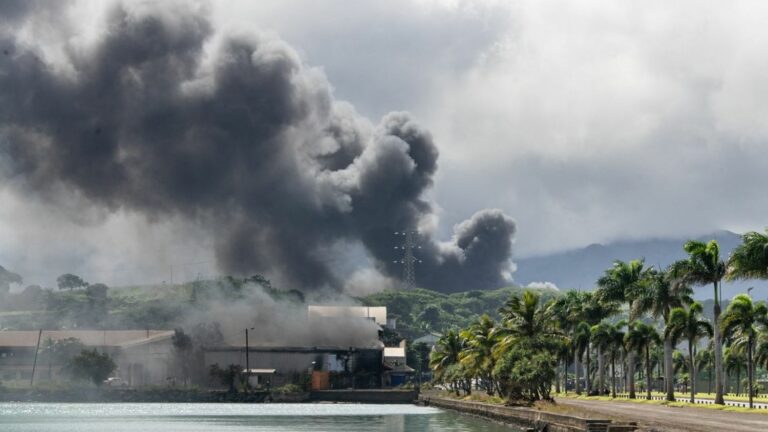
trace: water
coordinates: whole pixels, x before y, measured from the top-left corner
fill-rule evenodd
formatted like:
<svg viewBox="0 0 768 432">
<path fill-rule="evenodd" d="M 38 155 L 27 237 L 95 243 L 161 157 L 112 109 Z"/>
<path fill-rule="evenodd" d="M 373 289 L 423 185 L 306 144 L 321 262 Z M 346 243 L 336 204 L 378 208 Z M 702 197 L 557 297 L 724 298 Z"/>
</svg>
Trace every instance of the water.
<svg viewBox="0 0 768 432">
<path fill-rule="evenodd" d="M 153 432 L 197 431 L 204 432 L 257 431 L 283 431 L 372 432 L 381 431 L 510 432 L 512 428 L 485 420 L 435 408 L 410 405 L 327 404 L 225 404 L 151 403 L 0 403 L 0 432 L 81 432 L 98 431 L 117 432 L 130 431 Z"/>
</svg>

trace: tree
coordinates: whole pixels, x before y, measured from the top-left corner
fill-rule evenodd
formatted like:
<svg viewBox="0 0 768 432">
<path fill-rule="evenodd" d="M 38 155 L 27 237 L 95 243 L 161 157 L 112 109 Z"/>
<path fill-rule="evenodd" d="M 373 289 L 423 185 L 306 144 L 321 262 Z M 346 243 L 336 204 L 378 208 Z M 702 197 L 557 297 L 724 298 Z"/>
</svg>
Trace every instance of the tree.
<svg viewBox="0 0 768 432">
<path fill-rule="evenodd" d="M 460 335 L 458 331 L 452 329 L 445 333 L 436 343 L 435 348 L 430 355 L 430 366 L 433 370 L 435 375 L 434 378 L 438 381 L 445 381 L 447 377 L 447 373 L 452 366 L 459 363 L 459 357 L 465 346 L 466 342 Z M 447 380 L 458 396 L 459 386 L 455 380 Z"/>
<path fill-rule="evenodd" d="M 419 320 L 427 324 L 430 330 L 439 330 L 441 310 L 438 306 L 434 305 L 429 305 L 425 307 L 419 316 Z"/>
<path fill-rule="evenodd" d="M 689 372 L 691 381 L 691 387 L 690 402 L 694 404 L 695 400 L 696 366 L 694 363 L 696 354 L 694 350 L 699 339 L 703 337 L 711 337 L 713 333 L 712 326 L 708 321 L 701 318 L 703 308 L 700 302 L 693 302 L 687 311 L 681 307 L 676 308 L 671 311 L 667 325 L 665 329 L 665 340 L 671 340 L 672 344 L 677 345 L 681 339 L 686 339 L 688 343 Z"/>
<path fill-rule="evenodd" d="M 10 290 L 10 284 L 17 283 L 15 284 L 20 284 L 24 281 L 21 276 L 17 274 L 7 270 L 2 266 L 0 266 L 0 295 L 7 294 Z"/>
<path fill-rule="evenodd" d="M 699 302 L 693 302 L 687 311 L 683 308 L 676 308 L 672 310 L 665 331 L 665 339 L 670 339 L 675 346 L 683 339 L 687 340 L 688 344 L 688 356 L 690 363 L 688 366 L 691 382 L 691 390 L 690 401 L 692 404 L 695 400 L 696 369 L 695 360 L 696 354 L 695 347 L 699 339 L 706 336 L 711 337 L 713 333 L 712 326 L 708 321 L 701 318 L 703 307 Z"/>
<path fill-rule="evenodd" d="M 696 355 L 695 369 L 698 371 L 707 370 L 708 372 L 708 386 L 707 393 L 711 393 L 711 388 L 713 371 L 714 363 L 714 355 L 711 346 L 705 350 L 699 351 Z"/>
<path fill-rule="evenodd" d="M 608 323 L 604 322 L 591 327 L 591 344 L 596 347 L 597 351 L 598 359 L 602 359 L 605 353 L 609 351 L 612 342 L 611 335 L 612 326 Z M 605 390 L 605 380 L 604 371 L 601 364 L 598 368 L 598 382 L 597 389 L 600 394 Z"/>
<path fill-rule="evenodd" d="M 174 330 L 174 334 L 171 339 L 174 350 L 174 359 L 177 366 L 177 369 L 181 371 L 185 386 L 189 378 L 194 359 L 194 354 L 192 338 L 183 331 L 183 329 L 178 328 Z"/>
<path fill-rule="evenodd" d="M 106 353 L 100 353 L 94 350 L 82 350 L 80 354 L 71 359 L 66 368 L 75 378 L 89 380 L 99 388 L 103 383 L 112 373 L 116 369 L 116 365 L 112 358 Z"/>
<path fill-rule="evenodd" d="M 611 387 L 612 397 L 616 398 L 616 385 L 615 364 L 616 358 L 623 352 L 623 346 L 624 334 L 621 330 L 627 323 L 622 320 L 615 324 L 604 322 L 591 328 L 591 339 L 593 344 L 598 348 L 598 352 L 601 357 L 607 353 L 610 357 L 611 373 Z M 599 390 L 602 392 L 604 388 L 604 378 L 601 371 L 599 375 Z"/>
<path fill-rule="evenodd" d="M 632 313 L 632 305 L 643 282 L 649 269 L 646 268 L 643 260 L 635 260 L 628 262 L 618 260 L 614 262 L 613 267 L 605 271 L 604 275 L 597 281 L 598 289 L 595 294 L 604 302 L 626 303 L 630 309 L 629 324 L 632 324 L 636 318 Z M 628 388 L 629 386 L 629 397 L 633 400 L 636 396 L 634 382 L 634 369 L 635 365 L 634 352 L 629 349 L 627 357 L 627 373 L 629 377 Z"/>
<path fill-rule="evenodd" d="M 555 368 L 557 361 L 554 355 L 548 351 L 537 348 L 525 341 L 521 341 L 504 354 L 495 367 L 493 373 L 500 385 L 502 393 L 513 399 L 520 399 L 531 401 L 542 399 L 550 399 L 550 392 L 555 375 Z"/>
<path fill-rule="evenodd" d="M 555 322 L 555 305 L 554 301 L 543 303 L 540 294 L 530 290 L 525 290 L 522 295 L 513 295 L 499 311 L 503 324 L 495 329 L 495 336 L 500 339 L 499 346 L 503 349 L 508 348 L 515 340 L 527 339 L 541 345 L 551 345 L 554 338 L 560 338 L 561 332 Z"/>
<path fill-rule="evenodd" d="M 57 279 L 57 285 L 60 290 L 68 289 L 70 290 L 85 287 L 89 284 L 77 275 L 67 273 L 60 275 Z"/>
<path fill-rule="evenodd" d="M 585 352 L 587 353 L 586 364 L 586 368 L 587 372 L 585 378 L 585 386 L 588 393 L 590 389 L 589 380 L 590 357 L 589 356 L 589 346 L 591 335 L 591 328 L 586 322 L 582 322 L 577 325 L 573 335 L 572 341 L 576 362 L 575 376 L 576 382 L 576 393 L 581 395 L 578 364 L 581 360 Z"/>
<path fill-rule="evenodd" d="M 722 323 L 723 333 L 732 346 L 740 346 L 746 349 L 748 381 L 749 397 L 750 408 L 753 407 L 754 364 L 753 359 L 754 350 L 760 328 L 768 325 L 768 308 L 763 302 L 753 303 L 750 297 L 744 294 L 739 294 L 732 301 L 723 317 Z"/>
<path fill-rule="evenodd" d="M 681 281 L 674 281 L 669 278 L 666 272 L 651 270 L 646 273 L 644 281 L 641 283 L 632 306 L 634 310 L 633 315 L 638 316 L 644 313 L 649 313 L 655 319 L 662 318 L 666 326 L 669 322 L 670 311 L 674 308 L 683 306 L 692 302 L 692 291 L 688 285 Z M 665 331 L 664 344 L 664 379 L 667 401 L 674 401 L 674 390 L 672 357 L 673 353 L 673 342 L 670 336 Z"/>
<path fill-rule="evenodd" d="M 78 338 L 67 338 L 55 340 L 49 337 L 43 341 L 43 356 L 47 359 L 48 365 L 48 377 L 51 381 L 53 377 L 52 369 L 54 363 L 64 365 L 66 366 L 71 360 L 74 357 L 84 350 L 85 346 Z"/>
<path fill-rule="evenodd" d="M 429 365 L 430 347 L 424 343 L 420 342 L 418 343 L 410 343 L 406 345 L 406 364 L 413 366 L 417 373 L 419 379 L 419 383 L 421 383 L 421 378 L 424 373 L 429 371 Z"/>
<path fill-rule="evenodd" d="M 220 368 L 218 364 L 217 363 L 210 365 L 209 373 L 211 377 L 219 380 L 222 384 L 227 386 L 230 393 L 236 393 L 236 383 L 241 380 L 243 375 L 242 370 L 242 366 L 231 364 L 225 368 Z"/>
<path fill-rule="evenodd" d="M 725 263 L 721 260 L 719 244 L 714 240 L 707 243 L 691 240 L 684 244 L 684 250 L 689 255 L 688 259 L 675 262 L 670 266 L 670 276 L 682 283 L 693 285 L 703 285 L 712 284 L 714 289 L 714 312 L 713 331 L 715 366 L 715 385 L 716 389 L 715 404 L 724 405 L 723 390 L 723 364 L 722 341 L 720 329 L 721 299 L 720 284 L 726 273 Z"/>
<path fill-rule="evenodd" d="M 730 377 L 734 375 L 736 376 L 736 385 L 735 392 L 738 397 L 740 393 L 741 374 L 743 371 L 746 361 L 742 347 L 737 346 L 735 347 L 727 347 L 724 353 L 724 367 L 725 371 Z"/>
<path fill-rule="evenodd" d="M 646 377 L 647 381 L 647 394 L 646 399 L 651 400 L 651 387 L 652 367 L 650 353 L 651 345 L 661 343 L 661 339 L 657 331 L 653 326 L 640 322 L 636 322 L 631 324 L 625 338 L 625 342 L 630 350 L 634 350 L 641 355 L 645 352 Z"/>
<path fill-rule="evenodd" d="M 459 354 L 459 360 L 463 367 L 474 377 L 479 378 L 488 395 L 493 395 L 497 389 L 492 374 L 495 364 L 496 357 L 494 351 L 494 347 L 499 339 L 495 331 L 495 322 L 487 315 L 483 315 L 477 321 L 461 332 L 461 337 L 467 341 L 463 351 Z"/>
<path fill-rule="evenodd" d="M 742 237 L 742 244 L 735 248 L 728 260 L 728 269 L 727 280 L 742 279 L 768 279 L 768 229 L 766 229 L 766 234 L 764 234 L 753 231 L 745 233 Z"/>
</svg>

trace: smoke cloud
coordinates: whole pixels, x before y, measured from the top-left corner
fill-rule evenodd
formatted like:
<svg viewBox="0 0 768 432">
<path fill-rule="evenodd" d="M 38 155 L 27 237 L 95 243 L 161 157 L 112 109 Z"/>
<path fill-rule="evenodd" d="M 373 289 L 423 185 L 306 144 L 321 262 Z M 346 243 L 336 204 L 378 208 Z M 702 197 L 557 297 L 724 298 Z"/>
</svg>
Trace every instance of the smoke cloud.
<svg viewBox="0 0 768 432">
<path fill-rule="evenodd" d="M 334 245 L 362 243 L 379 273 L 394 278 L 402 272 L 394 246 L 399 244 L 393 232 L 423 226 L 436 219 L 435 205 L 426 197 L 437 169 L 438 150 L 430 134 L 404 112 L 392 112 L 375 125 L 355 112 L 353 106 L 333 98 L 332 88 L 320 70 L 304 65 L 295 51 L 279 38 L 256 34 L 223 34 L 212 27 L 206 7 L 188 7 L 117 5 L 108 13 L 104 31 L 91 46 L 65 46 L 60 61 L 52 62 L 42 47 L 18 38 L 18 29 L 44 7 L 33 3 L 8 2 L 0 30 L 0 176 L 19 191 L 34 197 L 54 197 L 66 190 L 87 201 L 90 206 L 110 211 L 129 210 L 155 220 L 182 218 L 214 236 L 217 263 L 223 272 L 238 274 L 264 273 L 277 279 L 282 286 L 305 289 L 343 286 L 325 253 Z M 482 210 L 455 227 L 453 240 L 441 243 L 427 233 L 421 237 L 417 284 L 443 291 L 497 287 L 508 282 L 515 223 L 499 210 Z"/>
</svg>

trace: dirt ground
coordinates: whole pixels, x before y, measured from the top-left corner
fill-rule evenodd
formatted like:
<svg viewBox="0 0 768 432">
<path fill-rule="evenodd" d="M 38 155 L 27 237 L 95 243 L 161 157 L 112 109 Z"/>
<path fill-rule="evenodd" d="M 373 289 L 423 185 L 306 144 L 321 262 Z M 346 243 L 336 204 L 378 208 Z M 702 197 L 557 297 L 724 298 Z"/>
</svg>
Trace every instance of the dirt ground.
<svg viewBox="0 0 768 432">
<path fill-rule="evenodd" d="M 719 411 L 703 408 L 659 406 L 618 401 L 614 402 L 604 401 L 595 401 L 560 398 L 556 399 L 558 405 L 569 408 L 585 417 L 601 416 L 626 421 L 636 421 L 643 431 L 666 431 L 675 432 L 680 431 L 703 432 L 716 431 L 720 432 L 759 431 L 768 431 L 768 415 Z"/>
</svg>

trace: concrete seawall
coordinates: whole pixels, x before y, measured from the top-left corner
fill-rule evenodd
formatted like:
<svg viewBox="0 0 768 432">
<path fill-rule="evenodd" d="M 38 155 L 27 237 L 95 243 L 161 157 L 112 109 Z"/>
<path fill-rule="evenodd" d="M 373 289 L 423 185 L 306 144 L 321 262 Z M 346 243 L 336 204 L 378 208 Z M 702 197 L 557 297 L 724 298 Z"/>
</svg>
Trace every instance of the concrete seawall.
<svg viewBox="0 0 768 432">
<path fill-rule="evenodd" d="M 450 409 L 499 421 L 517 426 L 526 430 L 554 432 L 631 432 L 636 430 L 636 425 L 628 424 L 617 424 L 607 419 L 588 419 L 580 417 L 553 413 L 522 407 L 510 407 L 486 403 L 462 401 L 445 398 L 431 397 L 427 395 L 421 395 L 419 401 L 428 406 Z"/>
<path fill-rule="evenodd" d="M 335 390 L 313 391 L 310 396 L 312 401 L 333 402 L 370 403 L 403 404 L 412 404 L 417 401 L 419 393 L 417 390 L 370 389 L 372 390 Z"/>
</svg>

